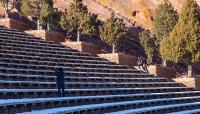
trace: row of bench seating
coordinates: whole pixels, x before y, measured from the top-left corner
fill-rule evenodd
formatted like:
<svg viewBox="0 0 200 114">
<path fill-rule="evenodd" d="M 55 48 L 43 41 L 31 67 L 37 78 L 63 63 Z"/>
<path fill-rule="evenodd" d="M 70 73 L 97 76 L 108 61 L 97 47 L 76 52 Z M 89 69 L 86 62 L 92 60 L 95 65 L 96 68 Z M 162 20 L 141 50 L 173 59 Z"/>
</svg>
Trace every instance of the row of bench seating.
<svg viewBox="0 0 200 114">
<path fill-rule="evenodd" d="M 186 108 L 187 109 L 194 109 L 200 108 L 200 97 L 195 96 L 193 97 L 187 97 L 173 98 L 155 99 L 145 100 L 127 101 L 119 102 L 107 103 L 103 103 L 88 105 L 79 106 L 69 107 L 63 107 L 61 108 L 38 111 L 33 111 L 29 113 L 21 113 L 24 114 L 32 114 L 41 113 L 45 114 L 54 113 L 61 113 L 70 114 L 74 112 L 77 112 L 74 114 L 91 114 L 105 112 L 111 112 L 116 110 L 120 110 L 135 109 L 135 111 L 131 111 L 134 113 L 122 113 L 124 114 L 133 114 L 138 113 L 136 114 L 141 114 L 141 112 L 146 112 L 144 111 L 149 110 L 149 112 L 151 112 L 150 114 L 162 114 L 168 112 L 174 111 L 178 111 Z M 178 106 L 180 106 L 181 103 L 183 103 L 182 106 L 186 106 L 185 105 L 188 107 L 184 107 L 176 108 L 176 104 Z M 149 109 L 153 109 L 153 106 L 151 105 L 154 105 L 154 107 L 158 107 L 153 110 L 151 110 Z M 171 105 L 171 106 L 168 110 L 167 105 L 168 107 L 170 103 Z M 159 107 L 165 107 L 162 111 L 162 108 L 157 108 Z M 138 110 L 142 108 L 144 109 L 140 110 Z M 149 114 L 148 111 L 146 114 Z M 190 105 L 186 105 L 186 104 L 190 104 Z M 192 103 L 194 105 L 191 105 Z M 121 113 L 117 113 L 120 114 L 122 114 Z M 149 107 L 151 108 L 146 108 Z M 173 106 L 174 104 L 174 108 Z"/>
<path fill-rule="evenodd" d="M 142 73 L 144 74 L 140 73 L 120 73 L 112 72 L 113 73 L 104 72 L 106 73 L 102 72 L 89 72 L 81 71 L 83 72 L 79 71 L 65 71 L 66 76 L 81 76 L 79 75 L 83 76 L 98 77 L 124 77 L 129 78 L 134 77 L 136 78 L 143 77 L 147 76 L 150 77 L 149 75 Z M 33 75 L 50 76 L 55 76 L 55 71 L 53 70 L 37 70 L 25 68 L 21 69 L 23 68 L 18 69 L 20 68 L 14 68 L 0 67 L 0 73 L 4 73 L 8 74 L 6 73 L 13 74 L 20 74 Z"/>
<path fill-rule="evenodd" d="M 146 77 L 141 78 L 143 77 L 135 78 L 136 77 L 130 78 L 114 77 L 94 77 L 78 76 L 79 77 L 70 75 L 69 76 L 65 76 L 65 80 L 67 81 L 82 82 L 171 82 L 171 80 L 169 79 L 164 78 L 148 77 L 150 78 Z M 52 82 L 56 80 L 56 77 L 54 76 L 48 76 L 32 75 L 16 74 L 6 74 L 0 73 L 0 79 L 8 80 L 10 79 L 18 81 L 22 80 L 27 81 L 43 81 Z"/>
<path fill-rule="evenodd" d="M 140 87 L 142 88 L 147 87 L 145 88 L 152 87 L 179 87 L 182 85 L 175 82 L 137 82 L 128 82 L 124 83 L 120 82 L 121 83 L 111 82 L 102 83 L 98 82 L 65 82 L 65 88 L 79 88 L 83 89 L 88 88 L 140 88 Z M 0 80 L 0 87 L 3 88 L 14 89 L 12 88 L 26 89 L 24 88 L 39 89 L 43 88 L 52 89 L 56 89 L 56 82 L 51 82 L 27 81 L 16 81 L 4 80 Z"/>
<path fill-rule="evenodd" d="M 22 112 L 44 114 L 49 113 L 90 114 L 98 114 L 115 112 L 124 110 L 127 111 L 134 111 L 148 107 L 155 107 L 153 108 L 148 108 L 145 113 L 149 113 L 172 112 L 190 109 L 193 105 L 193 110 L 199 107 L 198 103 L 194 105 L 194 102 L 200 102 L 199 99 L 200 92 L 184 86 L 169 79 L 158 77 L 152 77 L 152 75 L 146 74 L 133 68 L 113 63 L 91 54 L 79 52 L 63 45 L 59 43 L 55 43 L 51 41 L 46 41 L 23 32 L 12 29 L 5 28 L 0 26 L 0 104 L 0 114 L 7 114 L 24 113 Z M 66 97 L 57 97 L 57 90 L 55 72 L 55 68 L 63 67 L 65 71 L 65 93 Z M 173 104 L 180 108 L 173 108 L 169 106 Z M 164 107 L 156 109 L 157 106 Z"/>
<path fill-rule="evenodd" d="M 123 110 L 131 108 L 133 109 L 137 108 L 141 108 L 150 106 L 155 105 L 155 106 L 172 104 L 198 102 L 200 102 L 200 97 L 198 96 L 184 97 L 179 96 L 176 98 L 162 98 L 162 96 L 158 96 L 158 98 L 155 96 L 149 98 L 149 97 L 140 96 L 132 95 L 134 96 L 128 95 L 118 95 L 115 97 L 111 95 L 107 95 L 102 96 L 98 96 L 74 97 L 52 98 L 40 98 L 24 99 L 20 99 L 0 100 L 0 108 L 2 112 L 0 112 L 1 113 L 6 113 L 10 111 L 20 112 L 29 111 L 34 109 L 49 108 L 58 106 L 61 107 L 65 107 L 81 105 L 85 105 L 93 103 L 95 103 L 98 105 L 105 104 L 97 107 L 93 107 L 96 105 L 89 105 L 90 110 L 86 110 L 83 108 L 77 109 L 80 111 L 84 110 L 86 112 L 94 111 L 101 112 L 117 110 Z"/>
<path fill-rule="evenodd" d="M 130 94 L 134 94 L 157 93 L 163 94 L 168 93 L 173 93 L 175 94 L 179 92 L 182 92 L 182 94 L 189 93 L 191 93 L 191 95 L 196 93 L 192 88 L 180 87 L 153 87 L 149 88 L 140 88 L 142 89 L 136 88 L 113 88 L 89 89 L 65 89 L 65 92 L 66 96 L 90 96 L 109 95 L 113 95 Z M 57 89 L 1 89 L 0 92 L 0 99 L 26 98 L 38 98 L 55 97 L 57 94 Z"/>
<path fill-rule="evenodd" d="M 112 72 L 119 73 L 138 73 L 141 71 L 130 69 L 114 69 L 98 68 L 92 68 L 76 67 L 62 67 L 63 69 L 67 71 L 73 71 L 88 72 L 103 72 L 114 73 Z M 56 66 L 40 65 L 28 65 L 27 67 L 27 64 L 23 64 L 11 63 L 0 62 L 0 66 L 2 67 L 9 68 L 17 68 L 21 69 L 20 68 L 24 69 L 43 70 L 48 70 L 55 71 L 56 69 L 61 67 L 62 66 Z"/>
</svg>

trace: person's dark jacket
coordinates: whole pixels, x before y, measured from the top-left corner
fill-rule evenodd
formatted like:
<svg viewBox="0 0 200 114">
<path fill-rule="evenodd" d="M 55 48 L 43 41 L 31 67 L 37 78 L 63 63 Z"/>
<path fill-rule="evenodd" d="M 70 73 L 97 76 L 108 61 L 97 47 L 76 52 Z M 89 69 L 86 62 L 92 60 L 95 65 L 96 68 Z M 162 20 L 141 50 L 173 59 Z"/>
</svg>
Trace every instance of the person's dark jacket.
<svg viewBox="0 0 200 114">
<path fill-rule="evenodd" d="M 64 72 L 62 71 L 57 71 L 56 69 L 55 75 L 57 76 L 56 81 L 58 86 L 64 86 L 65 85 L 64 80 Z"/>
</svg>

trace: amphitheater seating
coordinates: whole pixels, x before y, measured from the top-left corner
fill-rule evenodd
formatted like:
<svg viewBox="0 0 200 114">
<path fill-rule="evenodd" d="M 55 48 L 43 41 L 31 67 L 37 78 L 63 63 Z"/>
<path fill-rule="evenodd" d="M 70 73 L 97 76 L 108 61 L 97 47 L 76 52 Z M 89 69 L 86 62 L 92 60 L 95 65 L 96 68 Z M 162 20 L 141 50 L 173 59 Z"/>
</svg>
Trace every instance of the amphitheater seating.
<svg viewBox="0 0 200 114">
<path fill-rule="evenodd" d="M 64 46 L 62 44 L 44 40 L 14 29 L 10 29 L 0 26 L 0 104 L 0 114 L 13 114 L 17 113 L 30 114 L 48 114 L 52 113 L 81 114 L 101 114 L 105 113 L 110 114 L 130 114 L 135 113 L 142 114 L 185 113 L 196 113 L 200 112 L 200 91 L 196 91 L 192 88 L 188 88 L 183 85 L 166 78 L 156 77 L 137 70 L 131 67 L 116 64 L 88 53 L 82 53 Z M 65 93 L 66 97 L 57 97 L 57 87 L 55 82 L 56 78 L 54 74 L 55 69 L 59 68 L 63 67 L 66 75 L 65 78 Z"/>
</svg>

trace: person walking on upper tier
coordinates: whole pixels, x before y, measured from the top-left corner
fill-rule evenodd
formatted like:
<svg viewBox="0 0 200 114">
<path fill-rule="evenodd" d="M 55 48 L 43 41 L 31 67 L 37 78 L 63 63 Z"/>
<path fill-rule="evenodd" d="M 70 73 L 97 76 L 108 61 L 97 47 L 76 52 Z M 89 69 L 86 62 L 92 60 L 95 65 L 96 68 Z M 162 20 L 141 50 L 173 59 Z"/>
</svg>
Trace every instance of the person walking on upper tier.
<svg viewBox="0 0 200 114">
<path fill-rule="evenodd" d="M 139 56 L 138 59 L 138 67 L 140 70 L 142 66 L 142 70 L 146 73 L 149 73 L 147 67 L 147 59 L 145 57 Z"/>
<path fill-rule="evenodd" d="M 141 69 L 143 63 L 142 58 L 142 56 L 139 56 L 138 59 L 138 68 Z"/>
<path fill-rule="evenodd" d="M 146 57 L 142 57 L 142 67 L 145 73 L 149 73 L 147 66 L 147 58 Z"/>
<path fill-rule="evenodd" d="M 64 69 L 62 68 L 58 68 L 55 72 L 56 78 L 57 76 L 56 81 L 58 89 L 58 96 L 60 97 L 64 97 L 65 96 L 65 92 L 64 88 L 65 84 L 64 77 L 65 73 L 64 75 Z"/>
</svg>

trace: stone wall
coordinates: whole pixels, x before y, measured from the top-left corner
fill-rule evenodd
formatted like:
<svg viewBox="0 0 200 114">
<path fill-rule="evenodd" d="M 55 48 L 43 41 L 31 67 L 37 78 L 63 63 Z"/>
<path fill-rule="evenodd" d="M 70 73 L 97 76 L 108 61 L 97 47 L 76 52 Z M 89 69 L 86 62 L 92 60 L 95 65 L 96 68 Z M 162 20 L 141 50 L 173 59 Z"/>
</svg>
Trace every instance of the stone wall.
<svg viewBox="0 0 200 114">
<path fill-rule="evenodd" d="M 176 70 L 174 68 L 170 67 L 164 67 L 161 65 L 150 65 L 148 66 L 149 74 L 151 74 L 157 76 L 169 78 L 175 78 L 176 76 Z"/>
<path fill-rule="evenodd" d="M 188 87 L 195 88 L 196 88 L 195 83 L 195 79 L 193 78 L 181 77 L 183 78 L 174 78 L 173 80 L 179 83 L 181 83 L 186 86 Z"/>
<path fill-rule="evenodd" d="M 196 90 L 200 91 L 200 76 L 194 76 L 194 78 L 190 78 L 186 77 L 177 78 L 173 79 L 175 81 L 179 83 L 181 83 L 186 86 L 192 88 L 196 89 Z"/>
<path fill-rule="evenodd" d="M 124 65 L 133 66 L 137 65 L 137 57 L 129 55 L 126 55 L 122 53 L 113 53 L 115 54 L 112 53 L 110 54 L 98 54 L 99 57 L 106 59 L 112 62 L 116 62 L 115 63 Z"/>
<path fill-rule="evenodd" d="M 9 18 L 4 18 L 0 19 L 0 25 L 4 26 L 8 28 L 16 29 L 21 31 L 30 30 L 32 29 L 30 26 L 24 23 L 17 20 L 16 20 Z"/>
<path fill-rule="evenodd" d="M 37 37 L 39 37 L 46 40 L 51 41 L 60 42 L 64 42 L 65 40 L 65 36 L 58 32 L 54 31 L 40 30 L 31 30 L 29 31 L 24 31 L 27 33 L 33 35 Z"/>
<path fill-rule="evenodd" d="M 200 91 L 200 76 L 195 76 L 194 81 L 195 79 L 195 89 Z"/>
<path fill-rule="evenodd" d="M 63 43 L 62 44 L 67 46 L 73 49 L 75 49 L 82 52 L 96 54 L 102 53 L 101 52 L 100 48 L 96 45 L 94 44 L 81 41 L 82 42 L 73 42 L 67 41 Z"/>
</svg>

